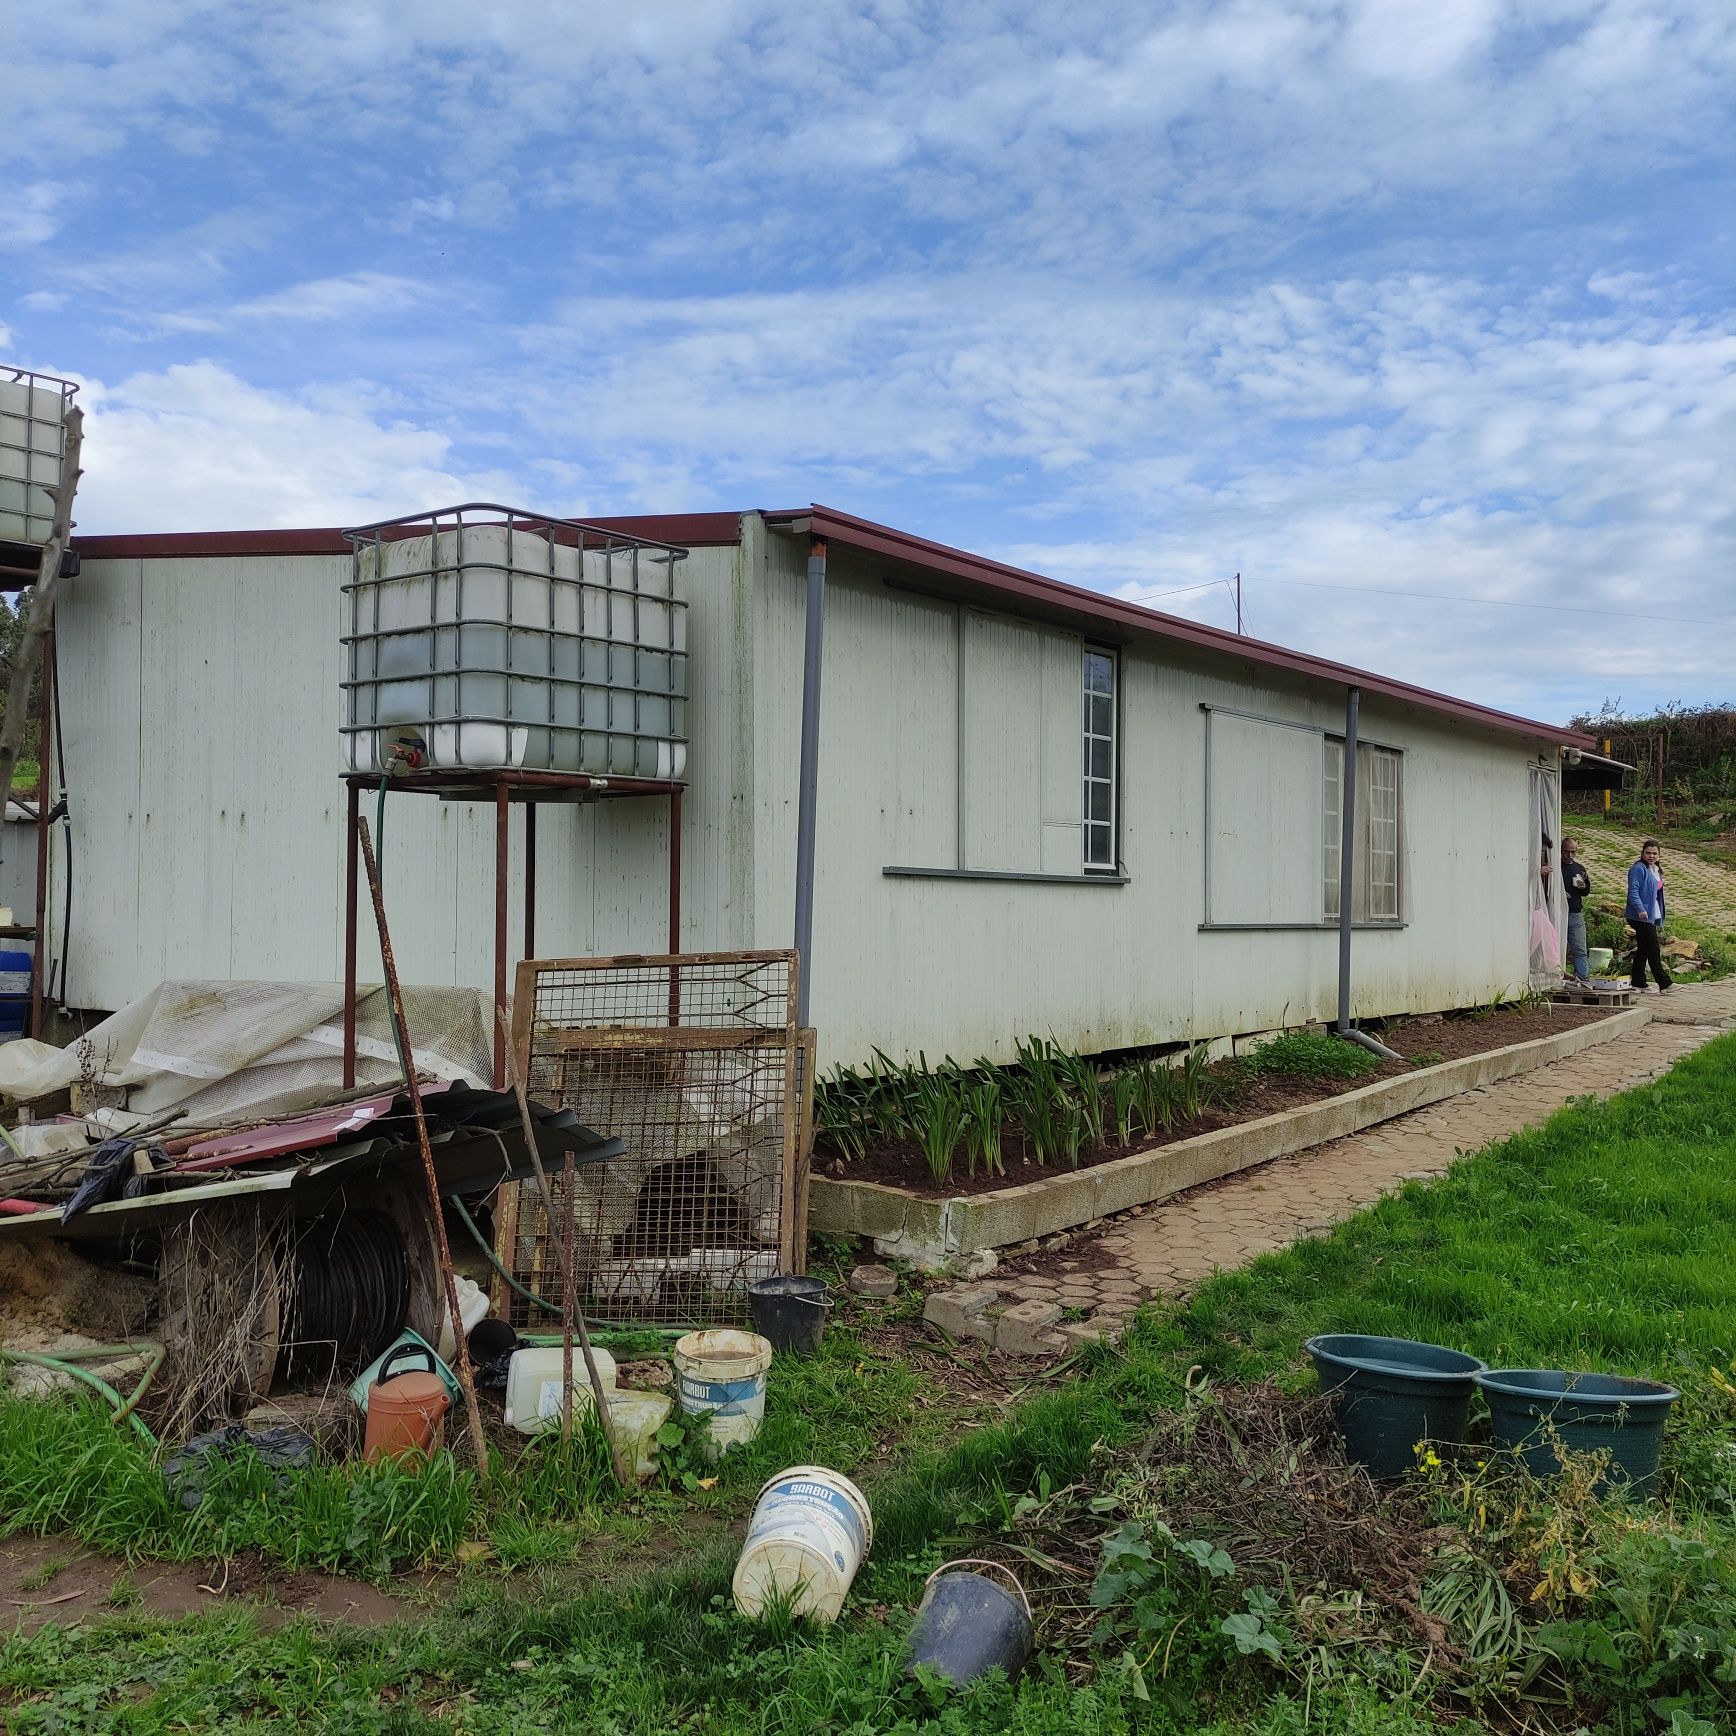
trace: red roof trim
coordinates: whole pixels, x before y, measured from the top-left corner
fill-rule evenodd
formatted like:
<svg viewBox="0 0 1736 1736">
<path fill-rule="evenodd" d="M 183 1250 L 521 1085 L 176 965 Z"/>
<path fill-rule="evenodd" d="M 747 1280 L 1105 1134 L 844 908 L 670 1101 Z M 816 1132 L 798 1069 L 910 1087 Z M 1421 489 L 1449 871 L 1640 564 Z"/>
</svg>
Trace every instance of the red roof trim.
<svg viewBox="0 0 1736 1736">
<path fill-rule="evenodd" d="M 814 535 L 930 571 L 977 584 L 999 594 L 1242 659 L 1341 686 L 1355 685 L 1367 692 L 1454 717 L 1474 725 L 1591 749 L 1598 745 L 1593 737 L 1559 726 L 1511 714 L 1304 653 L 1209 626 L 1017 568 L 814 504 L 810 507 L 766 514 L 769 523 L 808 520 Z"/>
<path fill-rule="evenodd" d="M 254 555 L 347 555 L 351 549 L 340 528 L 309 528 L 79 536 L 74 543 L 85 560 L 148 558 L 227 557 Z M 678 547 L 733 546 L 740 541 L 740 515 L 732 512 L 697 513 L 596 518 L 585 521 L 598 527 Z"/>
</svg>

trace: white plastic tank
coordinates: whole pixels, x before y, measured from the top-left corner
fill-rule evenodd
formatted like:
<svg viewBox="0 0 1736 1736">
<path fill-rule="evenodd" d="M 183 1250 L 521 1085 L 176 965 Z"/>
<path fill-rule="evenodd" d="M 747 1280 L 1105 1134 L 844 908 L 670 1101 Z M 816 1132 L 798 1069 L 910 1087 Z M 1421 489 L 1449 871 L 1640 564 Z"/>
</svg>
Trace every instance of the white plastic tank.
<svg viewBox="0 0 1736 1736">
<path fill-rule="evenodd" d="M 435 770 L 532 770 L 677 781 L 685 771 L 687 677 L 686 604 L 675 593 L 675 567 L 686 551 L 497 507 L 475 505 L 349 532 L 354 552 L 346 642 L 345 732 L 347 769 L 370 774 L 386 770 L 402 743 Z"/>
<path fill-rule="evenodd" d="M 49 538 L 54 510 L 52 491 L 60 482 L 64 450 L 65 420 L 77 388 L 72 382 L 25 370 L 0 367 L 0 541 L 41 547 Z"/>
</svg>

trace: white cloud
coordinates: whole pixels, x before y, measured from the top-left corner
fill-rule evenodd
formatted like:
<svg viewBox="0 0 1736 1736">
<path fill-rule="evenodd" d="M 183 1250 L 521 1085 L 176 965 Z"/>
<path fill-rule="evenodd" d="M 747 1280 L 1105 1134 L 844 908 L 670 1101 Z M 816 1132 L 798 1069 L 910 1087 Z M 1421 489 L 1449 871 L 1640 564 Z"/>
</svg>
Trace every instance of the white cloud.
<svg viewBox="0 0 1736 1736">
<path fill-rule="evenodd" d="M 345 525 L 514 490 L 498 473 L 470 472 L 456 459 L 450 437 L 428 428 L 370 413 L 379 393 L 366 385 L 289 394 L 262 391 L 211 363 L 193 363 L 128 378 L 113 387 L 86 381 L 82 398 L 87 414 L 85 472 L 78 505 L 79 526 L 85 533 Z"/>
<path fill-rule="evenodd" d="M 151 315 L 151 323 L 164 330 L 194 333 L 215 333 L 246 324 L 357 323 L 408 311 L 429 298 L 430 286 L 404 277 L 371 270 L 302 282 L 216 310 Z"/>
</svg>

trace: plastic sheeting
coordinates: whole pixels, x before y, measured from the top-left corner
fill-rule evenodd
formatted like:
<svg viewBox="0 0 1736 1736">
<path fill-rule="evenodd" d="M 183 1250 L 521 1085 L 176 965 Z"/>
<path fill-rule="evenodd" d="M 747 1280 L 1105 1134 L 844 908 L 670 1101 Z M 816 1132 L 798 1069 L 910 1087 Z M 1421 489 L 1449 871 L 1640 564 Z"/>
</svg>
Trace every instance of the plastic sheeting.
<svg viewBox="0 0 1736 1736">
<path fill-rule="evenodd" d="M 266 982 L 176 981 L 163 984 L 61 1050 L 26 1038 L 0 1045 L 0 1093 L 14 1100 L 39 1096 L 81 1082 L 128 1088 L 127 1109 L 148 1118 L 180 1108 L 184 1128 L 220 1125 L 290 1113 L 329 1101 L 343 1090 L 342 985 Z M 446 987 L 405 988 L 405 1018 L 419 1071 L 486 1089 L 493 1070 L 493 998 L 481 990 Z M 384 990 L 360 990 L 357 1005 L 357 1086 L 384 1090 L 401 1078 Z"/>
</svg>

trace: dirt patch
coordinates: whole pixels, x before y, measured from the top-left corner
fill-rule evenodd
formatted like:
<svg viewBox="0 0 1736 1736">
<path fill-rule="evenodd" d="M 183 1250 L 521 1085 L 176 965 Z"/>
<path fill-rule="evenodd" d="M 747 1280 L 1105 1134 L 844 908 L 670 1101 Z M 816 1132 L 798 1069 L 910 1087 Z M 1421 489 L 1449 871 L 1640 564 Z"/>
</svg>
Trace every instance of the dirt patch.
<svg viewBox="0 0 1736 1736">
<path fill-rule="evenodd" d="M 0 1542 L 0 1629 L 31 1633 L 48 1624 L 68 1626 L 135 1614 L 174 1620 L 238 1602 L 256 1605 L 268 1626 L 300 1613 L 326 1620 L 373 1626 L 407 1618 L 416 1607 L 373 1585 L 320 1574 L 287 1571 L 250 1554 L 226 1562 L 130 1564 L 63 1538 L 38 1539 L 19 1537 Z"/>
<path fill-rule="evenodd" d="M 1218 1062 L 1209 1071 L 1227 1095 L 1225 1102 L 1155 1137 L 1141 1134 L 1127 1144 L 1114 1139 L 1082 1151 L 1076 1169 L 1083 1169 L 1302 1106 L 1413 1072 L 1418 1065 L 1433 1065 L 1555 1035 L 1612 1017 L 1611 1009 L 1550 1003 L 1535 1006 L 1408 1019 L 1368 1028 L 1405 1059 L 1380 1064 L 1354 1080 L 1262 1075 L 1248 1079 L 1235 1061 Z M 960 1162 L 946 1180 L 935 1180 L 916 1146 L 907 1140 L 883 1139 L 870 1146 L 860 1159 L 847 1161 L 821 1144 L 814 1155 L 817 1171 L 831 1178 L 896 1186 L 922 1197 L 945 1198 L 986 1194 L 1069 1172 L 1029 1161 L 1017 1135 L 1009 1135 L 1004 1156 L 1005 1174 L 967 1174 Z"/>
</svg>

